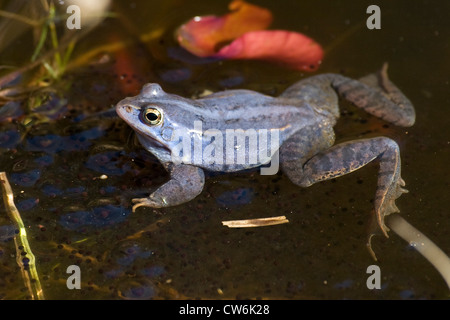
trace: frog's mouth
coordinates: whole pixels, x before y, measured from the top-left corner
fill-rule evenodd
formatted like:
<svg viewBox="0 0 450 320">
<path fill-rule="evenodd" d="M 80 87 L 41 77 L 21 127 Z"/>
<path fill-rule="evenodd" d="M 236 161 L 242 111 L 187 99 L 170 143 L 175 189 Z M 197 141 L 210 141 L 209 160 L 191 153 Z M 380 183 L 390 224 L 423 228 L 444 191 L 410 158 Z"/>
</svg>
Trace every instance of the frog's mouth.
<svg viewBox="0 0 450 320">
<path fill-rule="evenodd" d="M 145 147 L 149 147 L 161 149 L 165 149 L 169 151 L 169 150 L 168 146 L 163 144 L 159 141 L 146 134 L 136 131 L 136 134 L 139 140 Z"/>
</svg>

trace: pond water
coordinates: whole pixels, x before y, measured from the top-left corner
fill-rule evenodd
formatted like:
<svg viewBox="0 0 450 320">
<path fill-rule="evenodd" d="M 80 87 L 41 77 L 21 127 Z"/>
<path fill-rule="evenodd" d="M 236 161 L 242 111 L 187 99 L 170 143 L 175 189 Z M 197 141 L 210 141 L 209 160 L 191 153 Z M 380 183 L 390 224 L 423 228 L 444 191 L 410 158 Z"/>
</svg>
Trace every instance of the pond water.
<svg viewBox="0 0 450 320">
<path fill-rule="evenodd" d="M 180 25 L 196 15 L 225 14 L 229 1 L 139 1 L 113 1 L 111 9 L 117 16 L 107 18 L 88 34 L 78 39 L 64 76 L 45 89 L 30 90 L 12 100 L 3 100 L 0 109 L 0 170 L 7 173 L 34 254 L 42 288 L 47 299 L 175 299 L 190 298 L 213 299 L 265 298 L 272 299 L 449 299 L 449 287 L 429 262 L 393 232 L 389 238 L 375 237 L 372 244 L 379 261 L 373 261 L 366 247 L 366 239 L 376 186 L 377 164 L 370 165 L 349 175 L 303 189 L 296 186 L 280 173 L 274 176 L 261 176 L 257 171 L 238 174 L 209 176 L 203 193 L 188 204 L 162 209 L 141 208 L 131 213 L 131 199 L 144 196 L 167 180 L 167 174 L 155 158 L 140 147 L 131 130 L 118 118 L 103 114 L 126 96 L 136 95 L 144 83 L 157 82 L 168 92 L 190 97 L 206 91 L 245 88 L 276 96 L 294 82 L 310 75 L 258 61 L 199 61 L 180 50 L 173 38 L 173 31 Z M 450 3 L 426 1 L 381 1 L 381 30 L 368 30 L 366 25 L 368 1 L 265 1 L 256 3 L 272 11 L 275 18 L 271 28 L 303 32 L 321 44 L 325 51 L 324 61 L 316 73 L 334 72 L 357 78 L 379 69 L 384 62 L 389 62 L 389 75 L 415 105 L 417 123 L 411 128 L 397 128 L 358 110 L 341 100 L 342 116 L 336 128 L 338 141 L 386 135 L 399 143 L 402 160 L 402 174 L 409 192 L 397 200 L 402 216 L 429 237 L 446 253 L 450 254 L 449 170 L 450 152 L 449 117 L 450 95 Z M 16 261 L 13 224 L 2 205 L 0 209 L 0 299 L 28 299 L 29 294 Z M 22 67 L 30 61 L 30 48 L 35 46 L 32 31 L 26 30 L 0 51 L 0 65 Z M 289 223 L 261 228 L 231 229 L 222 225 L 221 221 L 267 217 L 285 215 Z M 368 290 L 366 267 L 376 264 L 381 269 L 381 290 Z M 78 265 L 81 271 L 81 290 L 69 290 L 66 285 L 69 265 Z M 31 69 L 15 80 L 17 87 L 38 75 Z M 4 9 L 8 9 L 11 1 L 0 1 Z"/>
</svg>

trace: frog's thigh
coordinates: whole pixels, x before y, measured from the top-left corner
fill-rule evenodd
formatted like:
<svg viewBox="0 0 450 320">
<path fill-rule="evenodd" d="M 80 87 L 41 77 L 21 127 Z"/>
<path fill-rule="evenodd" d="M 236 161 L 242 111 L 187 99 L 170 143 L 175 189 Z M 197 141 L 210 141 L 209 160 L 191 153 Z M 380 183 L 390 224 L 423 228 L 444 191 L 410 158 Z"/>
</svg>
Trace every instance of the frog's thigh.
<svg viewBox="0 0 450 320">
<path fill-rule="evenodd" d="M 347 174 L 360 168 L 375 159 L 379 159 L 380 165 L 378 176 L 378 184 L 375 199 L 375 207 L 378 223 L 385 235 L 387 228 L 384 223 L 384 217 L 389 214 L 398 211 L 394 201 L 406 190 L 402 189 L 404 182 L 400 176 L 400 155 L 399 148 L 396 142 L 386 137 L 379 137 L 375 138 L 350 141 L 336 145 L 314 156 L 310 159 L 301 167 L 294 168 L 291 162 L 283 166 L 283 171 L 288 175 L 293 182 L 303 187 L 309 186 L 317 182 L 335 178 Z M 294 173 L 295 169 L 300 170 L 300 175 L 298 172 Z"/>
</svg>

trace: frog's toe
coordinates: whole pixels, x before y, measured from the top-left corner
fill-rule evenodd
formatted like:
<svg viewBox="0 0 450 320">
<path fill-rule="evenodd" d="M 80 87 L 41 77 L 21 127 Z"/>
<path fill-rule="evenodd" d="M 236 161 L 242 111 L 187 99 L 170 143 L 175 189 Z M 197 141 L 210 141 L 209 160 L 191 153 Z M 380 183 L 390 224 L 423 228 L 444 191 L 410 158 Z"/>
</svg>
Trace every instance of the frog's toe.
<svg viewBox="0 0 450 320">
<path fill-rule="evenodd" d="M 397 182 L 393 184 L 382 198 L 378 205 L 376 205 L 376 208 L 378 223 L 385 236 L 388 237 L 387 233 L 389 230 L 384 221 L 385 217 L 393 213 L 400 212 L 395 202 L 396 199 L 400 197 L 404 193 L 408 193 L 408 190 L 401 187 L 405 185 L 403 178 L 399 178 Z"/>
<path fill-rule="evenodd" d="M 132 212 L 135 212 L 138 207 L 144 207 L 142 206 L 148 207 L 157 208 L 161 206 L 155 201 L 150 198 L 134 198 L 136 199 L 132 199 L 132 201 L 134 204 L 132 208 Z"/>
<path fill-rule="evenodd" d="M 391 188 L 389 188 L 382 200 L 378 205 L 376 202 L 375 215 L 372 215 L 370 226 L 369 228 L 370 230 L 367 241 L 367 246 L 370 253 L 375 260 L 377 260 L 374 250 L 373 251 L 371 241 L 374 235 L 378 235 L 380 230 L 387 238 L 389 229 L 385 223 L 385 217 L 393 213 L 401 212 L 394 201 L 401 196 L 401 194 L 409 192 L 401 186 L 405 186 L 405 181 L 401 178 L 399 178 L 396 183 L 393 184 Z"/>
</svg>

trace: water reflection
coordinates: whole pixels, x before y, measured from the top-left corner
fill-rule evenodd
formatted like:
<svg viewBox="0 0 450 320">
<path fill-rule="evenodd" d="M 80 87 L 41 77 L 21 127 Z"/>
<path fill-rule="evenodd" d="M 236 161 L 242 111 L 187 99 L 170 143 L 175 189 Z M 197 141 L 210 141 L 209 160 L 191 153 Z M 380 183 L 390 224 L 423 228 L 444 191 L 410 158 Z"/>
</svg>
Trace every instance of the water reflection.
<svg viewBox="0 0 450 320">
<path fill-rule="evenodd" d="M 26 187 L 30 187 L 34 185 L 37 182 L 41 175 L 41 170 L 39 169 L 35 169 L 22 173 L 11 173 L 10 178 L 12 182 L 20 186 Z"/>
<path fill-rule="evenodd" d="M 122 175 L 131 169 L 130 165 L 126 163 L 122 163 L 121 159 L 122 152 L 114 151 L 109 151 L 107 152 L 99 153 L 90 156 L 86 162 L 86 167 L 94 171 L 108 175 Z"/>
<path fill-rule="evenodd" d="M 60 225 L 70 230 L 74 230 L 83 232 L 90 227 L 99 228 L 111 226 L 118 223 L 125 221 L 127 217 L 131 212 L 130 208 L 125 208 L 121 206 L 105 205 L 107 206 L 102 206 L 96 207 L 88 211 L 79 211 L 67 213 L 61 216 L 59 220 Z"/>
<path fill-rule="evenodd" d="M 119 284 L 118 291 L 119 296 L 124 299 L 135 300 L 146 300 L 151 299 L 157 295 L 158 291 L 154 284 L 150 281 L 145 279 L 137 280 L 126 280 Z"/>
<path fill-rule="evenodd" d="M 29 199 L 22 200 L 17 202 L 17 205 L 16 205 L 19 211 L 21 212 L 29 210 L 33 208 L 39 203 L 39 199 L 35 198 L 27 198 Z"/>
<path fill-rule="evenodd" d="M 16 148 L 18 143 L 20 142 L 20 133 L 16 130 L 8 130 L 10 131 L 0 132 L 0 148 L 9 149 Z"/>
<path fill-rule="evenodd" d="M 16 235 L 19 231 L 15 226 L 11 224 L 12 225 L 1 225 L 0 228 L 0 241 L 3 242 L 9 241 L 13 240 Z"/>
<path fill-rule="evenodd" d="M 52 134 L 40 136 L 34 136 L 27 139 L 27 145 L 26 149 L 29 151 L 39 151 L 48 153 L 52 154 L 63 151 L 78 151 L 85 150 L 92 145 L 91 140 L 98 139 L 104 134 L 104 130 L 100 128 L 92 128 L 79 133 L 76 133 L 70 136 L 63 136 Z"/>
<path fill-rule="evenodd" d="M 223 192 L 223 193 L 216 197 L 216 202 L 220 205 L 224 207 L 235 207 L 245 205 L 251 203 L 254 193 L 253 188 L 239 188 L 237 189 Z"/>
</svg>

